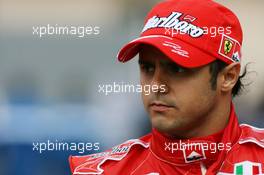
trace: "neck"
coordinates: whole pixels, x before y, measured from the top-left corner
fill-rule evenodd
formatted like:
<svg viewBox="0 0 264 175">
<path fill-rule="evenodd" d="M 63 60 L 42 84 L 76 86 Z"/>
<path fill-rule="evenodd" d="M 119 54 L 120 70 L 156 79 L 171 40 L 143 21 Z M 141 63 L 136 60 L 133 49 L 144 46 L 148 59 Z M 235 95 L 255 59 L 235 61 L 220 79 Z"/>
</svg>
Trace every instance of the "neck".
<svg viewBox="0 0 264 175">
<path fill-rule="evenodd" d="M 201 137 L 209 135 L 220 132 L 222 130 L 227 126 L 229 120 L 230 112 L 231 100 L 228 101 L 224 103 L 219 103 L 219 104 L 215 106 L 215 108 L 210 111 L 206 117 L 205 115 L 205 119 L 201 124 L 201 125 L 196 128 L 195 128 L 194 132 L 196 136 L 194 137 Z"/>
</svg>

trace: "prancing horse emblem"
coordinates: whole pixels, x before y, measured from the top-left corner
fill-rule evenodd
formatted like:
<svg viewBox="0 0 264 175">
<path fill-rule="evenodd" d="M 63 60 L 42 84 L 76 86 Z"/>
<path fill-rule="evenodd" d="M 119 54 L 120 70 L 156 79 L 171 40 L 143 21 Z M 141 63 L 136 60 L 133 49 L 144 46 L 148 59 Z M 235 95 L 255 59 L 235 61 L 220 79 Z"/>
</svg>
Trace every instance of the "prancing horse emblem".
<svg viewBox="0 0 264 175">
<path fill-rule="evenodd" d="M 225 40 L 224 45 L 224 52 L 226 55 L 229 54 L 232 49 L 233 45 L 233 43 L 229 40 Z"/>
</svg>

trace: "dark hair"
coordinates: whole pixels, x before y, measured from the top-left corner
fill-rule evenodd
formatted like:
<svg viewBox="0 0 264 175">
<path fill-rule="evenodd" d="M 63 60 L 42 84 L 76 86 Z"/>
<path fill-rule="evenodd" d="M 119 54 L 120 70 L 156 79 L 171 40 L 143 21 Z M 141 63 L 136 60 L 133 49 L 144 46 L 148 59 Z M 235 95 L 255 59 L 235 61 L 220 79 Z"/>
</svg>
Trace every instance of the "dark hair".
<svg viewBox="0 0 264 175">
<path fill-rule="evenodd" d="M 211 85 L 213 90 L 216 90 L 217 80 L 218 75 L 227 65 L 226 63 L 220 60 L 213 61 L 210 65 L 211 81 L 210 79 Z M 242 91 L 245 87 L 246 86 L 242 83 L 242 79 L 246 76 L 247 72 L 247 64 L 246 66 L 242 74 L 242 75 L 239 76 L 238 80 L 232 90 L 232 96 L 234 97 L 240 95 Z"/>
</svg>

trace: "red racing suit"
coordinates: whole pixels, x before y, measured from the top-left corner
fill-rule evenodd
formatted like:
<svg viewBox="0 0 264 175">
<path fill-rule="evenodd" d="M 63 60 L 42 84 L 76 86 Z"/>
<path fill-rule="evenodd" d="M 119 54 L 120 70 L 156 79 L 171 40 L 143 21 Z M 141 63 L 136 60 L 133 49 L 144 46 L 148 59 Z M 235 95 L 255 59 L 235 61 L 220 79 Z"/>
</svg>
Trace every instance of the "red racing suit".
<svg viewBox="0 0 264 175">
<path fill-rule="evenodd" d="M 232 104 L 228 125 L 222 131 L 216 134 L 205 137 L 186 140 L 177 140 L 166 137 L 153 128 L 151 133 L 141 138 L 127 141 L 104 152 L 85 156 L 72 156 L 69 158 L 71 171 L 73 175 L 89 175 L 93 174 L 114 175 L 216 175 L 263 175 L 264 171 L 264 130 L 253 127 L 245 124 L 239 125 L 238 120 Z"/>
</svg>

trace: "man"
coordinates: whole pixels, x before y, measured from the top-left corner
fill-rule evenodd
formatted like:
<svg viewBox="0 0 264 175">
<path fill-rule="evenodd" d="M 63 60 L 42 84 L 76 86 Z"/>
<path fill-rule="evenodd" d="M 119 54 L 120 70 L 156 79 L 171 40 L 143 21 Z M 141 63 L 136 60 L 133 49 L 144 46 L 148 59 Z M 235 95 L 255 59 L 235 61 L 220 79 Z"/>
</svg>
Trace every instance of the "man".
<svg viewBox="0 0 264 175">
<path fill-rule="evenodd" d="M 232 100 L 239 92 L 241 88 L 240 66 L 242 39 L 242 31 L 239 21 L 233 12 L 225 7 L 210 0 L 169 0 L 160 3 L 153 8 L 146 18 L 145 25 L 140 37 L 124 46 L 118 54 L 119 61 L 125 62 L 131 59 L 139 53 L 140 79 L 142 86 L 149 85 L 155 87 L 149 95 L 143 92 L 142 97 L 144 106 L 149 115 L 152 126 L 152 132 L 142 138 L 128 141 L 102 153 L 85 156 L 79 156 L 70 157 L 70 165 L 73 174 L 140 175 L 223 175 L 227 174 L 246 175 L 258 175 L 264 173 L 264 130 L 247 125 L 239 125 Z M 217 33 L 213 35 L 209 32 L 217 28 Z"/>
</svg>

